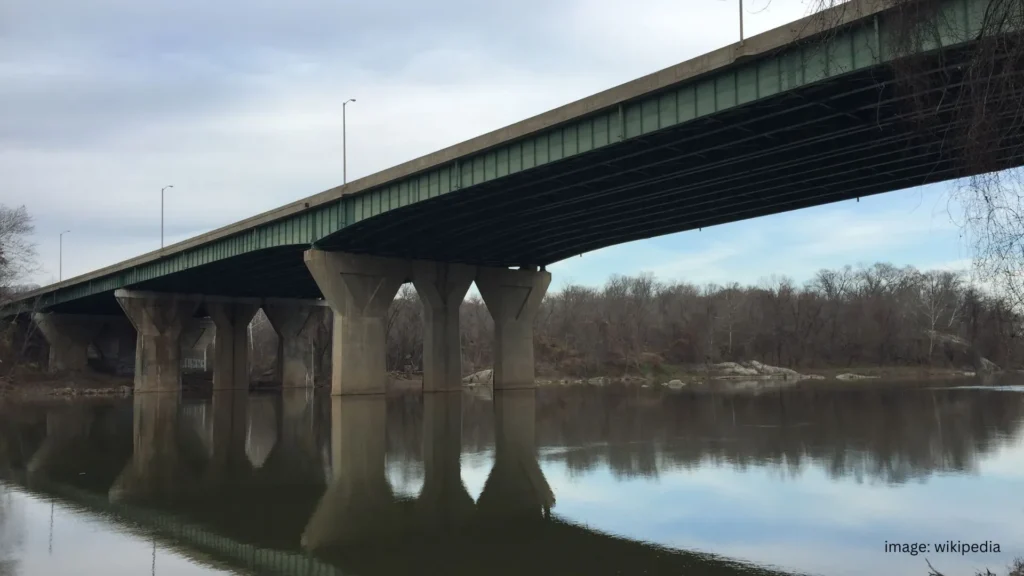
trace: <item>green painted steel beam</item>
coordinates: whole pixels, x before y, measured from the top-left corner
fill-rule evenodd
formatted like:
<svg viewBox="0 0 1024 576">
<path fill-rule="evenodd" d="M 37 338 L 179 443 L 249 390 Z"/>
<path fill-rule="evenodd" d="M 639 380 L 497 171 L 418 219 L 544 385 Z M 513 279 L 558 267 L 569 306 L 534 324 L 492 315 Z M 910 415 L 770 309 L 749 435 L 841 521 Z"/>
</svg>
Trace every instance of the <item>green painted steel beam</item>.
<svg viewBox="0 0 1024 576">
<path fill-rule="evenodd" d="M 331 191 L 282 208 L 288 214 L 275 218 L 276 211 L 241 223 L 165 250 L 26 294 L 7 313 L 49 307 L 127 287 L 148 285 L 162 278 L 283 247 L 306 248 L 352 227 L 366 228 L 374 218 L 398 210 L 421 210 L 417 205 L 456 192 L 464 194 L 545 169 L 557 170 L 578 158 L 590 158 L 603 150 L 643 142 L 647 138 L 805 89 L 886 64 L 893 58 L 893 19 L 885 13 L 864 7 L 876 3 L 860 0 L 845 6 L 840 26 L 818 34 L 809 29 L 814 20 L 806 19 L 679 65 L 566 107 L 584 110 L 553 125 L 530 130 L 532 119 L 504 130 L 524 132 L 521 136 L 502 141 L 498 130 L 495 144 L 430 165 L 431 156 L 397 168 L 411 173 L 388 179 L 388 171 L 362 180 L 380 182 L 352 193 Z M 977 35 L 988 0 L 946 0 L 941 35 L 920 48 L 924 52 L 961 45 Z M 628 87 L 632 94 L 611 105 L 597 105 Z M 425 165 L 423 170 L 408 169 L 418 163 Z"/>
</svg>

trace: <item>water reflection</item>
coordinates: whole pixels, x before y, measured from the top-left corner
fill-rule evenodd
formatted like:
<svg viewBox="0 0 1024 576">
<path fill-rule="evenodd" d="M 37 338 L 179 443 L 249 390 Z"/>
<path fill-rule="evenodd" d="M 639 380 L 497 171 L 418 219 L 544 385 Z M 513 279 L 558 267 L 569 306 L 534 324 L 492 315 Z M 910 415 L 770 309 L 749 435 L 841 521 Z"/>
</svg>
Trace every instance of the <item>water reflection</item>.
<svg viewBox="0 0 1024 576">
<path fill-rule="evenodd" d="M 175 395 L 147 394 L 128 401 L 3 407 L 0 412 L 0 469 L 8 481 L 31 494 L 159 533 L 158 544 L 184 553 L 213 555 L 221 567 L 258 572 L 388 574 L 435 572 L 475 574 L 580 573 L 768 574 L 769 569 L 684 549 L 694 547 L 745 559 L 796 567 L 817 565 L 708 537 L 732 510 L 707 510 L 682 495 L 660 496 L 639 490 L 633 479 L 668 481 L 662 493 L 716 470 L 768 472 L 740 479 L 768 498 L 778 480 L 794 485 L 787 498 L 814 500 L 818 495 L 798 489 L 801 477 L 821 473 L 838 487 L 849 478 L 896 486 L 942 474 L 981 474 L 981 463 L 1020 441 L 1024 395 L 997 389 L 877 389 L 794 390 L 759 396 L 665 394 L 634 389 L 566 388 L 499 392 L 492 398 L 455 394 L 331 398 L 293 389 L 279 395 L 250 395 L 237 391 L 217 392 L 208 400 L 181 400 Z M 765 533 L 801 529 L 786 516 L 777 515 Z M 395 490 L 396 469 L 405 480 L 420 478 L 419 490 Z M 600 515 L 602 509 L 628 510 L 631 505 L 638 512 L 615 518 Z M 683 531 L 664 522 L 686 516 Z M 837 498 L 849 498 L 850 490 L 835 489 Z M 600 495 L 588 505 L 585 494 Z M 760 512 L 749 509 L 748 523 Z"/>
</svg>

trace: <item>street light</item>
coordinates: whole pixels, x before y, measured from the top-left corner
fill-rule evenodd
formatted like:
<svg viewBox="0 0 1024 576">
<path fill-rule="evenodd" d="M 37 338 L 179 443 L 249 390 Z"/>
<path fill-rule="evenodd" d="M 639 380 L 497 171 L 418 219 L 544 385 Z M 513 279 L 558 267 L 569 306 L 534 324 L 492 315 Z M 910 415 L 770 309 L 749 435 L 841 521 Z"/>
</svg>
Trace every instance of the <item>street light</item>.
<svg viewBox="0 0 1024 576">
<path fill-rule="evenodd" d="M 742 46 L 744 42 L 743 16 L 743 0 L 739 0 L 739 17 L 740 39 L 740 45 Z"/>
<path fill-rule="evenodd" d="M 346 107 L 348 103 L 357 101 L 353 98 L 343 102 L 343 184 L 347 183 L 347 149 L 346 126 Z"/>
<path fill-rule="evenodd" d="M 164 246 L 164 191 L 168 188 L 173 188 L 173 185 L 167 185 L 161 189 L 161 250 Z"/>
<path fill-rule="evenodd" d="M 70 230 L 65 230 L 59 234 L 59 281 L 63 280 L 62 279 L 62 239 L 63 235 L 70 232 Z"/>
</svg>

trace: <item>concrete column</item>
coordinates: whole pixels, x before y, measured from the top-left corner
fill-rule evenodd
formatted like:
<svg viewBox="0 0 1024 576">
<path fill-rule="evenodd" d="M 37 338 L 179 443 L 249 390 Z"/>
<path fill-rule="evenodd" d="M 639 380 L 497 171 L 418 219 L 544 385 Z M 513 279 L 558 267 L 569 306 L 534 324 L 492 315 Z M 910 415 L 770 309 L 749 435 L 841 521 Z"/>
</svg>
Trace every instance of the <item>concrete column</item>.
<svg viewBox="0 0 1024 576">
<path fill-rule="evenodd" d="M 307 300 L 265 299 L 263 309 L 279 338 L 278 351 L 278 376 L 283 388 L 302 387 L 311 387 L 315 385 L 318 360 L 316 353 L 321 337 L 322 329 L 331 310 L 325 300 Z"/>
<path fill-rule="evenodd" d="M 102 316 L 70 314 L 45 313 L 34 313 L 33 319 L 49 346 L 49 355 L 48 368 L 50 372 L 69 370 L 84 370 L 88 368 L 87 348 L 98 335 L 103 327 Z"/>
<path fill-rule="evenodd" d="M 214 343 L 213 389 L 249 389 L 249 354 L 248 327 L 259 307 L 258 300 L 237 299 L 225 300 L 216 300 L 208 299 L 206 303 L 207 309 L 216 327 Z"/>
<path fill-rule="evenodd" d="M 135 370 L 135 392 L 162 391 L 179 391 L 181 382 L 181 358 L 179 341 L 185 321 L 192 317 L 199 303 L 195 298 L 177 294 L 134 291 L 120 289 L 115 292 L 115 297 L 137 331 Z"/>
<path fill-rule="evenodd" d="M 386 433 L 386 408 L 385 397 L 381 395 L 367 395 L 360 397 L 332 397 L 331 416 L 331 455 L 332 479 L 329 486 L 321 498 L 301 537 L 301 545 L 309 551 L 333 546 L 363 542 L 377 546 L 400 525 L 397 505 L 385 472 Z"/>
<path fill-rule="evenodd" d="M 399 288 L 409 277 L 408 261 L 338 252 L 326 252 L 314 249 L 306 251 L 304 256 L 307 267 L 334 313 L 332 352 L 332 395 L 385 393 L 387 379 L 386 364 L 386 345 L 387 311 Z"/>
<path fill-rule="evenodd" d="M 459 314 L 461 305 L 476 274 L 475 267 L 465 265 L 423 261 L 415 261 L 412 268 L 413 282 L 423 305 L 424 315 L 423 359 L 423 390 L 427 392 L 451 390 L 461 390 L 462 366 Z"/>
<path fill-rule="evenodd" d="M 535 387 L 533 324 L 538 309 L 551 281 L 551 274 L 545 271 L 517 270 L 481 267 L 478 271 L 476 281 L 482 297 L 491 315 L 495 326 L 494 347 L 493 390 Z"/>
</svg>

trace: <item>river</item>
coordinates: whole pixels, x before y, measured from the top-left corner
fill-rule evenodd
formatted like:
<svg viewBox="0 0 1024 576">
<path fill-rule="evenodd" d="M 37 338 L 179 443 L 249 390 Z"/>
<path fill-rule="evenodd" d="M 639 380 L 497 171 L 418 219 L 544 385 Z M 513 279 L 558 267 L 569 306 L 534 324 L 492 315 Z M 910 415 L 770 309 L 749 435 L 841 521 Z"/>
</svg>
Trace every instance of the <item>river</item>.
<svg viewBox="0 0 1024 576">
<path fill-rule="evenodd" d="M 337 398 L 303 391 L 257 394 L 222 392 L 197 398 L 163 396 L 0 404 L 0 574 L 206 575 L 211 574 L 690 574 L 739 575 L 793 574 L 927 576 L 929 562 L 947 576 L 970 575 L 986 566 L 1002 576 L 1013 558 L 1024 554 L 1024 380 L 988 385 L 967 381 L 829 383 L 757 393 L 703 393 L 611 386 L 557 386 L 492 395 L 485 388 L 461 394 L 398 393 L 384 397 Z M 936 552 L 935 543 L 987 544 L 988 552 Z M 907 543 L 928 543 L 928 553 L 914 555 L 901 549 Z"/>
</svg>

